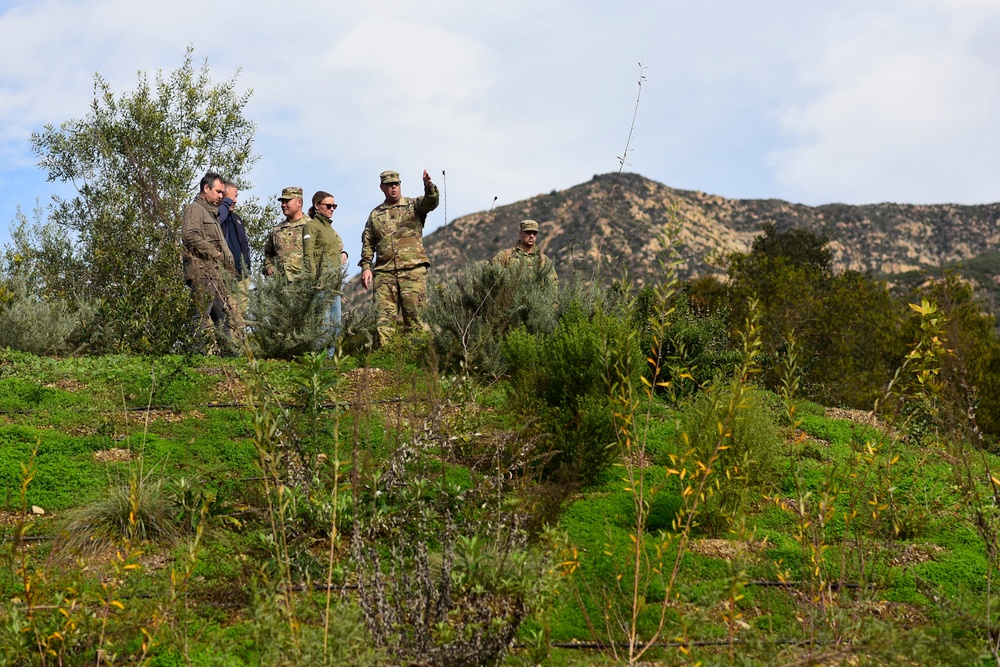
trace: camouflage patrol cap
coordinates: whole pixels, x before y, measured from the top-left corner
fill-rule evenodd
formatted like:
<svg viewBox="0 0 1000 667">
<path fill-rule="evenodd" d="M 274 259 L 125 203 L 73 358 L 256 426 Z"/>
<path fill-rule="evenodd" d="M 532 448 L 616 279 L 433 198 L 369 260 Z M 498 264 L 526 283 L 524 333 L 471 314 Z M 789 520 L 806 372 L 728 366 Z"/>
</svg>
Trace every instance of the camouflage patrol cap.
<svg viewBox="0 0 1000 667">
<path fill-rule="evenodd" d="M 283 189 L 278 199 L 281 200 L 285 200 L 303 197 L 303 189 L 299 187 L 290 186 Z"/>
<path fill-rule="evenodd" d="M 533 220 L 524 220 L 520 222 L 520 231 L 530 231 L 539 232 L 539 226 L 537 222 Z"/>
<path fill-rule="evenodd" d="M 380 177 L 381 184 L 400 183 L 400 178 L 398 172 L 389 170 L 381 172 Z"/>
</svg>

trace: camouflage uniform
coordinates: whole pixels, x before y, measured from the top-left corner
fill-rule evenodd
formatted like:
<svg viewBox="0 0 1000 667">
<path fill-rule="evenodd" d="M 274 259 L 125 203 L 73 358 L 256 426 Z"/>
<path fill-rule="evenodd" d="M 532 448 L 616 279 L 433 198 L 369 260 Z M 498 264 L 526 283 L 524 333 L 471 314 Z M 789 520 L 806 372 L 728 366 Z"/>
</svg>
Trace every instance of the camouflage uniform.
<svg viewBox="0 0 1000 667">
<path fill-rule="evenodd" d="M 191 289 L 200 315 L 200 327 L 209 331 L 213 324 L 224 326 L 228 337 L 238 336 L 242 326 L 242 319 L 238 314 L 224 282 L 228 279 L 236 281 L 236 265 L 219 223 L 218 208 L 207 203 L 203 197 L 198 196 L 185 209 L 182 224 L 183 264 L 185 281 Z"/>
<path fill-rule="evenodd" d="M 286 220 L 272 228 L 265 244 L 263 273 L 267 275 L 272 269 L 276 269 L 278 265 L 282 266 L 286 277 L 290 281 L 298 279 L 302 273 L 303 265 L 302 230 L 310 218 L 303 213 L 301 217 L 293 221 Z M 280 199 L 302 197 L 302 188 L 290 188 L 283 189 Z"/>
<path fill-rule="evenodd" d="M 500 251 L 491 261 L 506 267 L 523 267 L 535 262 L 544 269 L 547 267 L 550 280 L 553 285 L 558 285 L 558 278 L 551 260 L 539 250 L 537 243 L 528 251 L 524 250 L 519 242 L 514 247 Z M 531 230 L 537 232 L 538 224 L 530 219 L 521 222 L 521 231 Z"/>
<path fill-rule="evenodd" d="M 426 300 L 426 275 L 429 262 L 422 241 L 422 234 L 427 214 L 438 206 L 440 195 L 436 185 L 427 182 L 423 197 L 411 198 L 403 197 L 395 204 L 383 203 L 371 211 L 362 235 L 362 250 L 359 265 L 362 270 L 371 270 L 374 278 L 374 301 L 379 312 L 377 325 L 379 344 L 383 344 L 391 337 L 398 314 L 402 316 L 403 330 L 422 329 L 419 313 Z M 399 182 L 397 172 L 382 172 L 382 183 Z"/>
</svg>

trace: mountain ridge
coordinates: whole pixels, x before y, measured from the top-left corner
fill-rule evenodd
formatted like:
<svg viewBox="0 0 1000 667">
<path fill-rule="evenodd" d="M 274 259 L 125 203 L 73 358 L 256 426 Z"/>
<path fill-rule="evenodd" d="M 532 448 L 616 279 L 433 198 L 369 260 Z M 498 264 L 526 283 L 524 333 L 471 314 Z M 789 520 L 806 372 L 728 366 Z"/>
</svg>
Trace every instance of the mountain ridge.
<svg viewBox="0 0 1000 667">
<path fill-rule="evenodd" d="M 834 268 L 884 275 L 930 270 L 1000 250 L 1000 203 L 970 205 L 888 203 L 852 205 L 838 203 L 810 206 L 777 199 L 731 199 L 698 191 L 676 189 L 634 173 L 595 175 L 586 183 L 456 218 L 423 238 L 431 264 L 429 279 L 432 284 L 455 276 L 468 261 L 484 261 L 517 242 L 519 220 L 531 218 L 540 222 L 539 248 L 553 259 L 561 278 L 575 273 L 587 279 L 595 276 L 599 258 L 604 276 L 615 277 L 625 268 L 634 282 L 642 286 L 658 269 L 657 258 L 662 250 L 661 235 L 673 214 L 680 222 L 678 237 L 679 273 L 682 278 L 724 273 L 711 258 L 721 254 L 746 251 L 765 224 L 774 224 L 779 232 L 800 227 L 828 237 Z"/>
</svg>

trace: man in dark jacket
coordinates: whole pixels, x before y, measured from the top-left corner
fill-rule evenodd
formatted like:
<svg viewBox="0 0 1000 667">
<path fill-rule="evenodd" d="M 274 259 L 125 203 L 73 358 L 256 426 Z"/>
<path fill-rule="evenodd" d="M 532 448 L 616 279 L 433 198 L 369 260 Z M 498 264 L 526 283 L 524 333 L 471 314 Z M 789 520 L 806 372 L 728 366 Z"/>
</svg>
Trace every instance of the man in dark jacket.
<svg viewBox="0 0 1000 667">
<path fill-rule="evenodd" d="M 248 302 L 249 286 L 251 272 L 250 247 L 243 220 L 235 210 L 238 199 L 238 186 L 230 181 L 225 181 L 225 195 L 219 207 L 219 222 L 228 247 L 233 255 L 236 266 L 236 278 L 238 282 L 238 290 L 234 297 L 236 310 L 241 317 L 245 314 Z"/>
<path fill-rule="evenodd" d="M 229 299 L 224 277 L 227 273 L 234 276 L 236 266 L 219 224 L 219 206 L 224 196 L 224 181 L 217 173 L 209 172 L 201 179 L 199 193 L 185 210 L 182 225 L 183 259 L 185 281 L 191 289 L 201 316 L 201 328 L 210 330 L 212 325 L 223 326 L 226 334 L 230 336 L 234 333 Z"/>
</svg>

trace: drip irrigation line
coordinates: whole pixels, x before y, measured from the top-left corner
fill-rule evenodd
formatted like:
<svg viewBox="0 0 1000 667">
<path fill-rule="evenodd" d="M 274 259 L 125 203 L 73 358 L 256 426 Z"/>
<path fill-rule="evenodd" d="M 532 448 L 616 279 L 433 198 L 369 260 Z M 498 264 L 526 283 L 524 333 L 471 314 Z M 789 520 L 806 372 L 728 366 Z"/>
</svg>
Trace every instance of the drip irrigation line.
<svg viewBox="0 0 1000 667">
<path fill-rule="evenodd" d="M 644 643 L 640 642 L 635 643 L 636 648 L 644 648 L 648 647 L 657 648 L 706 647 L 737 645 L 743 646 L 750 645 L 826 645 L 833 644 L 835 640 L 809 639 L 780 639 L 755 641 L 740 639 L 720 639 L 716 640 L 700 640 Z M 586 650 L 607 650 L 616 647 L 620 649 L 627 649 L 628 645 L 624 643 L 576 642 L 553 642 L 548 645 L 552 648 Z M 519 643 L 514 643 L 510 648 L 515 649 L 530 648 L 534 645 Z"/>
<path fill-rule="evenodd" d="M 43 536 L 23 536 L 19 538 L 11 536 L 3 536 L 3 542 L 14 542 L 18 541 L 27 542 L 35 542 L 46 541 L 54 539 L 54 536 L 48 535 Z"/>
<path fill-rule="evenodd" d="M 182 412 L 187 409 L 249 408 L 253 406 L 246 403 L 226 402 L 228 403 L 219 403 L 197 404 L 184 409 L 179 409 L 173 406 L 161 406 L 157 405 L 137 407 L 126 407 L 121 410 L 128 412 L 145 412 L 159 411 Z M 371 400 L 355 402 L 351 401 L 323 403 L 318 406 L 323 409 L 331 409 L 335 408 L 344 409 L 359 405 L 380 405 L 413 402 L 427 402 L 432 400 L 428 397 L 397 397 L 385 399 Z M 44 410 L 20 409 L 0 410 L 0 415 L 30 415 L 42 413 Z M 303 409 L 308 406 L 289 403 L 282 407 Z M 92 413 L 113 413 L 119 409 L 111 410 L 86 410 Z"/>
<path fill-rule="evenodd" d="M 773 587 L 783 587 L 788 588 L 806 585 L 810 583 L 805 581 L 773 581 L 753 580 L 744 583 L 748 586 Z M 875 586 L 868 584 L 862 584 L 850 582 L 829 582 L 823 586 L 833 589 L 838 589 L 845 588 L 850 589 L 871 588 Z"/>
</svg>

